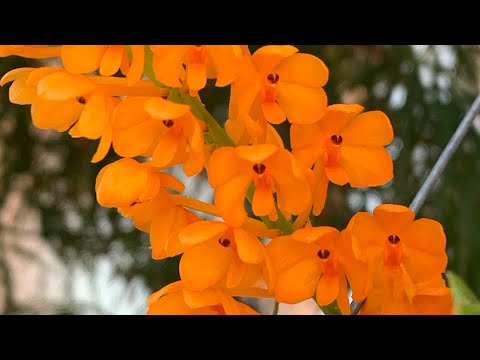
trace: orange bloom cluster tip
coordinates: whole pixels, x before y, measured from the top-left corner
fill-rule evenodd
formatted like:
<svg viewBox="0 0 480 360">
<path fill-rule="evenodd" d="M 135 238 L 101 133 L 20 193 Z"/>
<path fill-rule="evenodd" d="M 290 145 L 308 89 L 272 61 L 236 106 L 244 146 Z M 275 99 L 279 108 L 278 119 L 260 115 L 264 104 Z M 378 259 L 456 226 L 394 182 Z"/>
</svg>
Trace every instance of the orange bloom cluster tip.
<svg viewBox="0 0 480 360">
<path fill-rule="evenodd" d="M 58 58 L 60 65 L 13 69 L 2 75 L 0 86 L 10 84 L 9 98 L 12 103 L 30 107 L 33 124 L 39 128 L 67 132 L 71 137 L 98 140 L 97 149 L 90 161 L 99 163 L 109 155 L 117 157 L 101 169 L 94 185 L 98 203 L 130 219 L 137 229 L 149 234 L 148 250 L 155 261 L 181 255 L 178 280 L 153 293 L 147 301 L 149 315 L 185 314 L 258 315 L 260 311 L 242 302 L 243 298 L 273 298 L 278 302 L 293 304 L 313 298 L 325 313 L 350 314 L 350 301 L 364 302 L 359 314 L 452 314 L 453 306 L 451 292 L 442 277 L 447 265 L 446 238 L 441 224 L 431 219 L 417 219 L 411 210 L 402 205 L 382 204 L 371 213 L 357 212 L 343 230 L 328 226 L 312 226 L 312 217 L 320 215 L 325 207 L 329 186 L 373 187 L 384 185 L 393 179 L 393 162 L 386 148 L 395 138 L 391 121 L 383 111 L 365 108 L 359 104 L 329 104 L 325 86 L 329 79 L 329 68 L 321 59 L 290 45 L 264 45 L 252 53 L 247 45 L 2 45 L 0 49 L 0 58 L 13 55 L 39 59 Z M 203 90 L 210 85 L 229 88 L 228 117 L 223 128 L 202 104 Z M 187 177 L 204 175 L 215 193 L 210 204 L 184 195 L 185 185 L 172 175 L 170 169 L 179 164 Z M 290 148 L 286 148 L 277 128 L 287 121 Z M 204 214 L 216 216 L 215 220 L 205 219 Z"/>
</svg>

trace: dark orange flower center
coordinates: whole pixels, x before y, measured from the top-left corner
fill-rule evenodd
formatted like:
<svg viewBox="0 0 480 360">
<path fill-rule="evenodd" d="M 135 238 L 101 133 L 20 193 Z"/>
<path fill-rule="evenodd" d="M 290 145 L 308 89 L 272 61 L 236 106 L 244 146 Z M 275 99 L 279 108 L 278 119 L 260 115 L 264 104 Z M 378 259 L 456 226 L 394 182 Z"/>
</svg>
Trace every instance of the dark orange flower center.
<svg viewBox="0 0 480 360">
<path fill-rule="evenodd" d="M 387 241 L 385 244 L 384 253 L 384 266 L 396 268 L 401 265 L 400 264 L 402 260 L 402 253 L 403 255 L 402 247 L 400 243 L 400 236 L 393 234 L 388 236 Z"/>
<path fill-rule="evenodd" d="M 259 175 L 263 174 L 264 173 L 266 169 L 265 165 L 260 163 L 261 164 L 254 164 L 253 166 L 253 170 Z"/>
<path fill-rule="evenodd" d="M 343 139 L 341 135 L 332 135 L 331 138 L 332 143 L 336 145 L 340 145 L 342 143 Z"/>
<path fill-rule="evenodd" d="M 328 258 L 330 255 L 330 251 L 327 249 L 320 249 L 317 254 L 320 259 L 324 260 L 328 259 Z"/>
<path fill-rule="evenodd" d="M 164 127 L 165 125 L 168 128 L 172 127 L 174 125 L 174 121 L 169 119 L 170 120 L 163 120 Z"/>
<path fill-rule="evenodd" d="M 221 238 L 217 241 L 224 247 L 229 247 L 231 245 L 231 241 L 227 238 Z"/>
<path fill-rule="evenodd" d="M 78 103 L 81 103 L 79 104 L 85 105 L 86 103 L 86 99 L 82 96 L 78 96 L 76 99 Z"/>
<path fill-rule="evenodd" d="M 187 59 L 186 63 L 205 63 L 207 58 L 206 46 L 202 45 L 193 45 L 190 49 L 187 54 Z"/>
<path fill-rule="evenodd" d="M 389 235 L 388 240 L 389 243 L 393 245 L 397 245 L 400 241 L 400 238 L 396 235 Z"/>
<path fill-rule="evenodd" d="M 267 77 L 267 79 L 269 83 L 269 84 L 273 85 L 277 83 L 279 79 L 279 75 L 275 73 L 270 73 Z"/>
</svg>

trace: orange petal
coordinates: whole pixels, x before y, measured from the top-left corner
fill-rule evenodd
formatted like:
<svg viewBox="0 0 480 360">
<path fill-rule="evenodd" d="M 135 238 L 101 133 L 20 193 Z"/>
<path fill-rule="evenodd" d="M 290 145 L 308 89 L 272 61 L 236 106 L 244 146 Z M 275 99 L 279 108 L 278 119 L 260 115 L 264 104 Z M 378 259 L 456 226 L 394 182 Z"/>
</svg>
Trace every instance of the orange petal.
<svg viewBox="0 0 480 360">
<path fill-rule="evenodd" d="M 17 78 L 11 85 L 9 89 L 9 101 L 12 103 L 22 105 L 32 104 L 37 95 L 36 88 L 26 85 L 26 77 L 22 78 Z"/>
<path fill-rule="evenodd" d="M 180 181 L 172 175 L 167 173 L 159 173 L 161 172 L 155 174 L 160 178 L 161 184 L 164 187 L 177 191 L 181 192 L 185 189 L 185 185 Z"/>
<path fill-rule="evenodd" d="M 118 72 L 122 61 L 123 56 L 126 56 L 125 51 L 125 45 L 109 45 L 102 58 L 100 63 L 99 70 L 100 75 L 105 76 L 112 76 Z"/>
<path fill-rule="evenodd" d="M 150 230 L 150 243 L 152 254 L 152 259 L 156 260 L 160 260 L 168 257 L 166 250 L 166 245 L 169 238 L 173 234 L 174 230 L 175 211 L 175 207 L 166 207 L 162 212 L 162 214 L 155 216 L 151 223 Z M 182 251 L 178 252 L 181 253 Z"/>
<path fill-rule="evenodd" d="M 181 292 L 166 295 L 161 298 L 155 302 L 151 304 L 146 314 L 149 315 L 215 315 L 219 313 L 209 308 L 204 308 L 192 309 L 185 303 L 183 293 Z"/>
<path fill-rule="evenodd" d="M 271 213 L 274 208 L 274 200 L 271 187 L 263 182 L 257 182 L 253 196 L 252 203 L 252 210 L 255 215 L 260 216 L 265 216 Z"/>
<path fill-rule="evenodd" d="M 237 248 L 238 255 L 241 260 L 246 263 L 255 264 L 260 263 L 263 259 L 263 248 L 264 246 L 257 237 L 250 234 L 242 228 L 234 228 L 233 231 Z"/>
<path fill-rule="evenodd" d="M 185 288 L 183 292 L 185 302 L 189 307 L 194 308 L 211 307 L 219 304 L 222 296 L 223 295 L 219 289 L 214 288 L 210 288 L 200 291 L 195 291 Z"/>
<path fill-rule="evenodd" d="M 31 107 L 31 112 L 33 124 L 40 129 L 54 129 L 58 131 L 65 131 L 72 126 L 75 121 L 77 121 L 84 107 L 74 99 L 59 101 L 48 100 L 38 97 L 36 97 Z"/>
<path fill-rule="evenodd" d="M 340 263 L 348 279 L 352 292 L 352 298 L 356 301 L 363 301 L 371 290 L 372 282 L 367 264 L 356 259 L 353 251 L 351 234 L 349 230 L 346 229 L 341 232 L 341 236 L 339 237 L 336 245 L 336 249 L 339 263 Z"/>
<path fill-rule="evenodd" d="M 218 147 L 210 156 L 207 166 L 208 177 L 210 185 L 215 188 L 225 183 L 250 167 L 250 164 L 237 158 L 234 151 L 234 147 Z"/>
<path fill-rule="evenodd" d="M 324 116 L 320 120 L 318 123 L 319 128 L 322 133 L 329 136 L 340 133 L 349 121 L 359 114 L 364 109 L 363 106 L 356 104 L 335 104 L 328 106 Z"/>
<path fill-rule="evenodd" d="M 318 259 L 314 258 L 307 258 L 279 273 L 275 285 L 275 297 L 278 301 L 290 304 L 294 304 L 313 297 L 319 281 L 321 273 Z"/>
<path fill-rule="evenodd" d="M 198 216 L 186 209 L 180 206 L 175 206 L 175 212 L 173 228 L 172 234 L 168 238 L 167 242 L 165 246 L 165 253 L 168 257 L 175 256 L 184 252 L 185 247 L 180 241 L 178 237 L 178 233 L 190 224 L 201 220 Z M 160 210 L 160 215 L 164 211 Z"/>
<path fill-rule="evenodd" d="M 303 172 L 300 172 L 291 153 L 284 149 L 281 149 L 273 156 L 269 160 L 268 166 L 276 188 L 278 204 L 281 210 L 284 210 L 292 214 L 301 214 L 307 207 L 311 205 L 311 192 L 310 187 L 305 177 Z"/>
<path fill-rule="evenodd" d="M 101 138 L 98 146 L 96 151 L 91 160 L 92 163 L 96 163 L 104 159 L 105 157 L 108 153 L 109 152 L 112 141 L 112 131 L 110 127 L 108 127 L 104 132 Z"/>
<path fill-rule="evenodd" d="M 220 214 L 230 226 L 237 227 L 241 226 L 247 216 L 244 206 L 245 196 L 248 188 L 252 180 L 251 174 L 245 174 L 237 175 L 223 185 L 216 187 L 214 195 L 214 202 Z"/>
<path fill-rule="evenodd" d="M 273 268 L 274 272 L 279 273 L 293 266 L 297 263 L 307 258 L 312 257 L 312 258 L 317 256 L 316 251 L 317 253 L 316 247 L 313 245 L 295 241 L 289 236 L 280 236 L 271 240 L 266 247 L 266 252 Z"/>
<path fill-rule="evenodd" d="M 285 113 L 282 109 L 278 104 L 277 102 L 266 102 L 261 104 L 263 114 L 268 122 L 275 124 L 279 124 L 283 123 L 286 119 L 286 117 Z"/>
<path fill-rule="evenodd" d="M 292 152 L 295 158 L 302 163 L 311 168 L 315 161 L 321 157 L 325 150 L 320 140 L 324 136 L 320 128 L 317 123 L 315 124 L 292 124 L 290 128 L 290 136 Z"/>
<path fill-rule="evenodd" d="M 402 230 L 398 235 L 402 244 L 404 244 L 404 253 L 402 261 L 406 270 L 414 283 L 425 281 L 432 278 L 437 274 L 445 272 L 447 264 L 446 243 L 446 237 L 441 224 L 436 221 L 429 219 L 418 219 Z"/>
<path fill-rule="evenodd" d="M 62 62 L 66 70 L 75 74 L 81 74 L 93 72 L 98 69 L 101 60 L 108 47 L 107 45 L 63 45 L 61 51 Z"/>
<path fill-rule="evenodd" d="M 344 145 L 353 146 L 360 146 L 377 147 L 389 145 L 393 140 L 393 129 L 389 119 L 386 114 L 380 111 L 370 111 L 358 115 L 348 122 L 341 131 Z"/>
<path fill-rule="evenodd" d="M 312 190 L 313 205 L 312 214 L 318 217 L 323 210 L 325 203 L 327 195 L 328 190 L 329 180 L 321 163 L 315 163 L 314 173 L 315 175 L 313 191 Z"/>
<path fill-rule="evenodd" d="M 297 53 L 284 59 L 283 59 L 275 70 L 279 77 L 280 81 L 296 84 L 309 87 L 322 87 L 327 83 L 329 75 L 329 70 L 322 60 L 310 54 L 302 53 Z"/>
<path fill-rule="evenodd" d="M 161 133 L 163 126 L 162 122 L 157 120 L 151 119 L 149 115 L 143 109 L 144 103 L 147 98 L 143 97 L 133 97 L 124 99 L 122 103 L 117 106 L 114 112 L 113 119 L 113 148 L 118 155 L 126 157 L 131 157 L 146 154 L 150 151 L 156 136 Z M 137 140 L 131 141 L 132 138 Z"/>
<path fill-rule="evenodd" d="M 235 155 L 244 160 L 246 160 L 254 164 L 263 162 L 277 152 L 280 149 L 274 145 L 270 144 L 257 144 L 259 145 L 243 146 L 239 146 L 234 148 Z"/>
<path fill-rule="evenodd" d="M 316 299 L 317 303 L 321 306 L 325 306 L 330 304 L 337 298 L 340 288 L 340 280 L 339 276 L 328 276 L 324 274 L 320 279 L 317 286 L 316 291 Z"/>
<path fill-rule="evenodd" d="M 174 135 L 170 133 L 166 133 L 159 139 L 152 156 L 152 165 L 161 168 L 165 168 L 173 164 L 178 152 L 182 151 L 182 143 L 185 143 L 185 140 Z"/>
<path fill-rule="evenodd" d="M 216 77 L 217 79 L 215 84 L 217 87 L 221 87 L 226 86 L 233 82 L 238 68 L 240 59 L 235 56 L 235 45 L 208 45 L 207 48 L 209 59 L 213 64 L 216 72 Z"/>
<path fill-rule="evenodd" d="M 342 314 L 345 315 L 350 315 L 351 313 L 349 300 L 348 295 L 348 289 L 347 282 L 346 278 L 344 274 L 339 274 L 340 278 L 339 283 L 340 286 L 338 295 L 336 300 L 337 300 L 338 307 L 340 308 Z"/>
<path fill-rule="evenodd" d="M 375 217 L 381 223 L 385 230 L 391 234 L 397 234 L 405 227 L 409 225 L 414 221 L 415 215 L 413 211 L 407 207 L 402 205 L 392 204 L 381 204 L 374 209 L 373 214 Z"/>
<path fill-rule="evenodd" d="M 175 103 L 171 101 L 164 99 L 160 97 L 149 98 L 149 99 L 145 101 L 144 106 L 145 111 L 153 118 L 160 120 L 165 120 L 176 119 L 186 114 L 191 110 L 189 105 Z"/>
<path fill-rule="evenodd" d="M 427 315 L 454 315 L 454 308 L 453 299 L 450 293 L 442 296 L 429 296 L 421 295 L 415 296 L 413 300 L 413 304 L 420 314 Z"/>
<path fill-rule="evenodd" d="M 278 103 L 285 113 L 289 122 L 299 124 L 310 124 L 320 120 L 325 113 L 327 106 L 327 97 L 323 88 L 313 88 L 291 83 L 283 83 L 280 81 L 277 86 L 278 91 L 277 100 Z"/>
<path fill-rule="evenodd" d="M 267 125 L 267 129 L 266 138 L 265 142 L 268 143 L 272 144 L 280 148 L 284 148 L 283 140 L 282 139 L 280 135 L 277 131 L 272 125 L 268 124 Z"/>
<path fill-rule="evenodd" d="M 183 165 L 183 169 L 185 174 L 190 177 L 198 174 L 203 171 L 204 163 L 203 153 L 198 153 L 191 151 L 187 154 L 187 156 Z"/>
<path fill-rule="evenodd" d="M 134 84 L 142 78 L 144 67 L 145 49 L 145 45 L 131 45 L 130 47 L 132 54 L 132 58 L 131 62 L 130 67 L 126 76 L 128 81 L 128 85 L 130 86 Z"/>
<path fill-rule="evenodd" d="M 385 148 L 373 148 L 359 147 L 341 146 L 340 153 L 340 163 L 341 165 L 349 175 L 349 182 L 352 187 L 364 187 L 379 186 L 385 184 L 393 178 L 393 162 L 388 152 Z"/>
<path fill-rule="evenodd" d="M 180 76 L 183 69 L 182 66 L 185 55 L 189 48 L 189 46 L 181 45 L 161 45 L 159 46 L 150 46 L 153 52 L 152 65 L 156 79 L 167 86 L 176 87 L 181 87 Z"/>
<path fill-rule="evenodd" d="M 4 74 L 0 80 L 0 86 L 4 86 L 7 83 L 18 79 L 24 77 L 26 78 L 32 71 L 36 69 L 37 68 L 24 67 L 20 68 L 14 69 Z"/>
<path fill-rule="evenodd" d="M 315 227 L 299 229 L 290 235 L 294 240 L 310 244 L 315 242 L 321 238 L 329 234 L 338 233 L 340 232 L 336 228 L 328 226 L 318 226 L 320 227 Z"/>
<path fill-rule="evenodd" d="M 203 290 L 215 284 L 225 277 L 233 256 L 233 252 L 231 248 L 222 246 L 218 241 L 208 241 L 197 245 L 185 251 L 180 261 L 179 268 L 181 278 L 187 288 L 198 291 Z"/>
<path fill-rule="evenodd" d="M 187 246 L 191 246 L 199 244 L 208 240 L 217 240 L 227 231 L 228 227 L 225 223 L 217 221 L 201 221 L 189 225 L 185 229 L 181 230 L 179 234 L 179 238 L 182 243 Z"/>
<path fill-rule="evenodd" d="M 103 133 L 106 127 L 109 123 L 109 121 L 113 108 L 109 106 L 108 98 L 101 92 L 93 92 L 85 105 L 78 121 L 71 129 L 68 133 L 73 137 L 84 137 L 90 139 L 98 139 Z"/>
<path fill-rule="evenodd" d="M 175 281 L 165 286 L 161 289 L 153 293 L 148 297 L 147 302 L 147 306 L 150 306 L 159 299 L 163 296 L 169 294 L 178 292 L 182 291 L 184 287 L 182 281 Z"/>
<path fill-rule="evenodd" d="M 338 166 L 324 166 L 325 174 L 328 180 L 335 184 L 342 186 L 348 183 L 350 179 L 349 173 L 342 167 Z"/>
<path fill-rule="evenodd" d="M 95 89 L 96 85 L 84 75 L 72 75 L 65 72 L 55 72 L 44 77 L 39 81 L 37 89 L 37 94 L 47 100 L 63 100 L 74 99 L 80 96 L 82 96 L 91 92 Z"/>
<path fill-rule="evenodd" d="M 386 240 L 390 234 L 380 225 L 373 215 L 365 212 L 357 212 L 352 218 L 353 224 L 351 228 L 352 240 L 352 248 L 356 258 L 363 261 L 369 262 L 370 260 L 373 262 L 379 258 L 383 254 L 384 246 Z"/>
<path fill-rule="evenodd" d="M 298 49 L 290 45 L 266 45 L 268 46 L 263 46 L 255 51 L 251 58 L 256 67 L 260 73 L 270 73 L 283 59 L 292 55 L 298 52 Z"/>
<path fill-rule="evenodd" d="M 187 83 L 189 88 L 197 91 L 202 89 L 205 87 L 207 78 L 206 70 L 206 66 L 205 62 L 189 62 L 186 69 L 187 71 Z"/>
<path fill-rule="evenodd" d="M 236 286 L 241 282 L 244 275 L 246 271 L 246 264 L 240 260 L 238 256 L 239 255 L 235 254 L 234 255 L 231 262 L 227 272 L 226 281 L 226 287 L 228 288 L 232 288 Z"/>
</svg>

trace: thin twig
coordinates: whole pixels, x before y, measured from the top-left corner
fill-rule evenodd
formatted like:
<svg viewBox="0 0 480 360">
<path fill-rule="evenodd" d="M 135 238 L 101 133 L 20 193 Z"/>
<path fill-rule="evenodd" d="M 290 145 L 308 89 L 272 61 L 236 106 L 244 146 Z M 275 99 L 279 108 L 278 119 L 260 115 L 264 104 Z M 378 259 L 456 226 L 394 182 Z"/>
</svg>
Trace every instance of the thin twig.
<svg viewBox="0 0 480 360">
<path fill-rule="evenodd" d="M 419 190 L 410 205 L 410 209 L 415 213 L 417 213 L 424 203 L 437 181 L 441 176 L 448 163 L 468 132 L 476 116 L 480 110 L 480 93 L 474 101 L 447 144 Z M 364 302 L 358 302 L 352 301 L 351 306 L 351 314 L 356 316 Z"/>
<path fill-rule="evenodd" d="M 273 315 L 278 315 L 279 307 L 279 302 L 276 300 L 275 300 L 273 309 L 272 314 Z"/>
<path fill-rule="evenodd" d="M 417 213 L 423 204 L 436 182 L 440 177 L 449 161 L 461 143 L 471 126 L 477 114 L 480 110 L 480 94 L 479 94 L 462 120 L 457 129 L 442 152 L 437 161 L 419 190 L 409 207 L 415 213 Z"/>
</svg>

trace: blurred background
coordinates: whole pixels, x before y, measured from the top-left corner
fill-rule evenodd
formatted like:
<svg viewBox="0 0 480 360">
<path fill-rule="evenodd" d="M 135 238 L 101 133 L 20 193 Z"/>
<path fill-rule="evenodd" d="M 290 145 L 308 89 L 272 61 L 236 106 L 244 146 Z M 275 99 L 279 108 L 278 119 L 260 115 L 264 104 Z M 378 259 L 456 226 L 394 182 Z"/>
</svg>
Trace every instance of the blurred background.
<svg viewBox="0 0 480 360">
<path fill-rule="evenodd" d="M 143 314 L 147 311 L 146 300 L 150 293 L 179 278 L 178 257 L 160 261 L 151 260 L 148 235 L 133 228 L 130 221 L 111 209 L 102 208 L 96 203 L 94 187 L 96 175 L 102 167 L 119 158 L 113 151 L 100 163 L 93 165 L 90 161 L 98 142 L 71 138 L 68 134 L 36 129 L 30 121 L 30 106 L 10 105 L 7 85 L 0 89 L 0 314 Z M 295 45 L 303 52 L 311 53 L 321 58 L 330 69 L 330 78 L 326 87 L 329 103 L 359 103 L 367 110 L 382 110 L 390 117 L 395 133 L 395 139 L 388 149 L 394 161 L 394 179 L 383 187 L 365 189 L 330 184 L 325 211 L 312 221 L 314 225 L 328 225 L 343 229 L 356 211 L 372 211 L 379 203 L 395 203 L 408 206 L 444 147 L 480 89 L 480 47 L 454 45 L 376 45 L 372 46 L 322 45 Z M 476 294 L 480 295 L 480 224 L 477 220 L 480 212 L 480 163 L 479 150 L 480 117 L 479 116 L 417 216 L 432 218 L 442 223 L 447 236 L 448 268 L 461 276 Z M 211 80 L 200 94 L 207 107 L 220 123 L 227 119 L 229 88 L 216 88 Z M 205 173 L 188 180 L 179 169 L 173 167 L 172 172 L 185 182 L 188 194 L 212 203 L 213 193 L 206 182 Z M 13 68 L 43 66 L 39 61 L 12 56 L 0 59 L 0 77 Z M 303 314 L 320 312 L 311 301 L 294 306 L 280 305 L 280 313 Z M 251 303 L 262 313 L 270 313 L 272 303 Z M 288 146 L 288 123 L 277 127 Z M 250 46 L 252 52 L 261 46 Z"/>
</svg>

